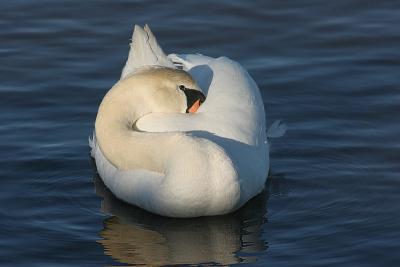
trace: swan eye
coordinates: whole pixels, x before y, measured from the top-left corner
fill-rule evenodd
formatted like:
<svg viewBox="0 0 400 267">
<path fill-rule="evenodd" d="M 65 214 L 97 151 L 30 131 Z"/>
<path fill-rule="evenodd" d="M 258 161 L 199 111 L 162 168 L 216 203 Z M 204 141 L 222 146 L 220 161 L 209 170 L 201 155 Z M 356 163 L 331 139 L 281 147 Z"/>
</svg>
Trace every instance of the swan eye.
<svg viewBox="0 0 400 267">
<path fill-rule="evenodd" d="M 179 89 L 183 91 L 186 89 L 184 85 L 179 85 Z"/>
</svg>

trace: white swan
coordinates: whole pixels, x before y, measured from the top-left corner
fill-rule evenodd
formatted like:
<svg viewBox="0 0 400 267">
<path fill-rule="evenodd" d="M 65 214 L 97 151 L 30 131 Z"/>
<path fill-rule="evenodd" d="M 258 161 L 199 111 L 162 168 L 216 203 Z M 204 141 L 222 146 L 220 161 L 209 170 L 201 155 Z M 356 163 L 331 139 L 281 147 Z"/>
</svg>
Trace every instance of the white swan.
<svg viewBox="0 0 400 267">
<path fill-rule="evenodd" d="M 135 26 L 130 53 L 119 82 L 107 94 L 100 105 L 96 121 L 94 138 L 90 142 L 98 171 L 106 186 L 120 199 L 154 213 L 172 217 L 194 217 L 225 214 L 238 208 L 263 190 L 269 167 L 269 148 L 267 137 L 263 103 L 257 86 L 247 72 L 237 63 L 225 57 L 215 58 L 199 55 L 165 55 L 147 25 L 143 28 Z M 269 132 L 270 137 L 283 134 L 284 129 L 277 124 L 273 124 L 273 128 Z M 199 103 L 203 101 L 200 87 L 207 96 L 206 101 L 198 109 Z M 188 110 L 195 111 L 198 107 L 197 113 L 184 113 Z"/>
</svg>

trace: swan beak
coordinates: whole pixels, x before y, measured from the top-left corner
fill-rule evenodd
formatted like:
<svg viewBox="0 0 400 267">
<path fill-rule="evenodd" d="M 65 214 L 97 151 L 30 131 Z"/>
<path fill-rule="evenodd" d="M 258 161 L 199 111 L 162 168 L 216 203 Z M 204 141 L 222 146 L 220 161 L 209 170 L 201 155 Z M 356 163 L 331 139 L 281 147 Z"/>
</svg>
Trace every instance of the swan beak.
<svg viewBox="0 0 400 267">
<path fill-rule="evenodd" d="M 188 108 L 187 112 L 190 113 L 195 113 L 198 109 L 200 106 L 200 100 L 198 100 L 189 108 Z"/>
<path fill-rule="evenodd" d="M 194 113 L 199 109 L 200 105 L 204 102 L 206 98 L 203 93 L 197 90 L 189 89 L 185 89 L 187 90 L 184 90 L 187 100 L 187 108 L 186 112 L 189 113 Z"/>
</svg>

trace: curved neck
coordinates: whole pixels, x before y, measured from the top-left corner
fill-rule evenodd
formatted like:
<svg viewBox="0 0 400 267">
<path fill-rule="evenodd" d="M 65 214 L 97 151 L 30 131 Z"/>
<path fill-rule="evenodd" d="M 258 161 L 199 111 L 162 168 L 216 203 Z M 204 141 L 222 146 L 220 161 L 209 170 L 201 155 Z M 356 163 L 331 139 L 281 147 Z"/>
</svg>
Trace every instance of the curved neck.
<svg viewBox="0 0 400 267">
<path fill-rule="evenodd" d="M 96 120 L 95 127 L 96 137 L 101 150 L 106 158 L 115 166 L 119 169 L 125 170 L 134 169 L 146 169 L 160 172 L 164 169 L 161 165 L 164 161 L 159 159 L 164 155 L 160 155 L 159 151 L 166 151 L 168 142 L 162 134 L 139 132 L 132 127 L 139 118 L 151 112 L 180 112 L 184 105 L 175 104 L 176 107 L 166 105 L 160 106 L 160 101 L 157 97 L 160 93 L 158 82 L 139 75 L 136 77 L 131 77 L 120 81 L 106 94 L 100 106 Z"/>
</svg>

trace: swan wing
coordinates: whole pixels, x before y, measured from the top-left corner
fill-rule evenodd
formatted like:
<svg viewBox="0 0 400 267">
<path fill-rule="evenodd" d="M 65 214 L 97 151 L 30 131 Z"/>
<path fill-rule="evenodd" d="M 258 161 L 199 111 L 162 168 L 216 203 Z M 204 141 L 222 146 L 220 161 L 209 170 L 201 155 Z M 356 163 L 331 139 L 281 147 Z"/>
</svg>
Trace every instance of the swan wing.
<svg viewBox="0 0 400 267">
<path fill-rule="evenodd" d="M 153 113 L 140 118 L 135 125 L 142 131 L 155 132 L 184 131 L 206 131 L 221 137 L 227 138 L 245 143 L 250 145 L 254 145 L 266 142 L 266 137 L 265 114 L 262 99 L 258 87 L 245 69 L 236 62 L 225 57 L 213 58 L 201 55 L 168 55 L 175 62 L 181 62 L 184 67 L 195 79 L 207 96 L 206 101 L 202 104 L 197 112 L 193 114 L 157 114 Z"/>
<path fill-rule="evenodd" d="M 170 55 L 176 62 L 180 61 L 183 67 L 192 74 L 194 78 L 199 84 L 203 83 L 202 89 L 207 95 L 207 99 L 195 114 L 152 113 L 142 117 L 136 123 L 136 127 L 142 131 L 149 132 L 186 132 L 190 135 L 199 138 L 203 138 L 212 142 L 224 150 L 233 163 L 241 180 L 241 203 L 243 204 L 262 190 L 269 171 L 269 147 L 267 136 L 264 107 L 258 87 L 245 69 L 235 62 L 225 57 L 215 58 L 199 55 Z M 270 132 L 276 133 L 278 131 L 274 130 Z"/>
</svg>

